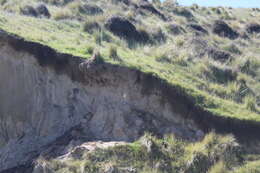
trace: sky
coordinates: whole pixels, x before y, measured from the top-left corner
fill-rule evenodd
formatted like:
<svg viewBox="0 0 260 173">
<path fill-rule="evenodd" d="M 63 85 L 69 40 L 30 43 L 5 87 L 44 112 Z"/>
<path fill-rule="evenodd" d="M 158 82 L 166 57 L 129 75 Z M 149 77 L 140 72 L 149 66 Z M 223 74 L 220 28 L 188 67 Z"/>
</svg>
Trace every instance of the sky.
<svg viewBox="0 0 260 173">
<path fill-rule="evenodd" d="M 182 5 L 191 5 L 195 3 L 201 6 L 221 6 L 236 7 L 251 8 L 256 7 L 260 7 L 260 0 L 178 0 L 178 3 Z"/>
</svg>

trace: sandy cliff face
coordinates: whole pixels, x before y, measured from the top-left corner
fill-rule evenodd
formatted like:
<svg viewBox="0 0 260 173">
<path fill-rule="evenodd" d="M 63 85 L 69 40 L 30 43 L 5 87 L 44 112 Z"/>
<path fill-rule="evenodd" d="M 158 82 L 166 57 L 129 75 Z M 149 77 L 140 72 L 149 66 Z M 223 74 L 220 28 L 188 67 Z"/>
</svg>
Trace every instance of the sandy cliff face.
<svg viewBox="0 0 260 173">
<path fill-rule="evenodd" d="M 179 102 L 178 98 L 171 97 L 171 103 L 165 98 L 165 91 L 159 90 L 160 82 L 135 70 L 104 63 L 91 65 L 86 68 L 83 60 L 77 57 L 55 53 L 52 49 L 36 44 L 24 41 L 18 38 L 1 33 L 0 42 L 0 138 L 0 172 L 7 169 L 21 165 L 25 165 L 39 155 L 43 149 L 75 127 L 79 127 L 83 136 L 88 140 L 121 141 L 134 141 L 146 131 L 150 131 L 160 135 L 166 133 L 173 133 L 186 138 L 195 138 L 201 135 L 198 130 L 193 121 L 185 119 L 185 115 L 180 114 L 182 108 L 176 104 L 176 108 L 172 103 Z"/>
</svg>

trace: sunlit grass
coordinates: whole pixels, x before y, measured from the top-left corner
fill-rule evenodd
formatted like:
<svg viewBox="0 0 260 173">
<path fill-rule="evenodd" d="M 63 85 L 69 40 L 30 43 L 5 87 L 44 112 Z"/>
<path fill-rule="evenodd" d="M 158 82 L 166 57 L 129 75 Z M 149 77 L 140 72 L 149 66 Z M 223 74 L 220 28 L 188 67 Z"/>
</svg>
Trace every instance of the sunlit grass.
<svg viewBox="0 0 260 173">
<path fill-rule="evenodd" d="M 60 52 L 66 53 L 85 58 L 89 58 L 92 54 L 87 50 L 91 47 L 98 49 L 106 62 L 138 69 L 146 73 L 151 73 L 154 75 L 179 88 L 193 99 L 197 105 L 211 112 L 217 116 L 222 116 L 235 118 L 245 120 L 260 121 L 260 117 L 259 114 L 248 109 L 243 104 L 239 104 L 229 99 L 221 98 L 205 90 L 200 89 L 202 86 L 207 87 L 207 81 L 195 75 L 193 69 L 186 65 L 190 63 L 187 59 L 188 54 L 184 52 L 173 56 L 170 53 L 171 63 L 165 63 L 161 61 L 158 61 L 158 54 L 154 51 L 161 52 L 168 49 L 169 45 L 159 47 L 151 45 L 147 54 L 143 46 L 139 46 L 135 49 L 131 49 L 126 46 L 125 42 L 111 35 L 113 42 L 102 41 L 101 44 L 96 44 L 93 35 L 83 31 L 82 24 L 77 21 L 67 20 L 55 21 L 51 19 L 39 19 L 1 12 L 0 15 L 0 28 L 7 31 L 21 36 L 26 39 L 50 46 Z M 117 46 L 117 54 L 120 59 L 120 61 L 110 57 L 110 50 L 111 46 Z M 181 44 L 177 41 L 176 46 L 178 47 L 184 44 L 183 39 Z"/>
</svg>

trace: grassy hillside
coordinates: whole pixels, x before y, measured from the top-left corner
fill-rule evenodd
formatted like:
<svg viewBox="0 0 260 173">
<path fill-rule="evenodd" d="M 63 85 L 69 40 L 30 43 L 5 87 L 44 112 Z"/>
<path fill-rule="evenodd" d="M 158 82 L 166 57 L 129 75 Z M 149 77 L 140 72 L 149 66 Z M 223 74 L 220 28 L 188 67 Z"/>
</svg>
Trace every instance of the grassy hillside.
<svg viewBox="0 0 260 173">
<path fill-rule="evenodd" d="M 156 76 L 187 95 L 197 106 L 207 111 L 218 118 L 231 118 L 229 125 L 235 124 L 236 120 L 260 123 L 260 9 L 238 9 L 218 7 L 207 8 L 194 5 L 190 7 L 177 6 L 168 0 L 163 3 L 155 0 L 151 4 L 141 0 L 0 0 L 0 29 L 19 36 L 31 41 L 50 46 L 60 52 L 74 55 L 88 59 L 97 51 L 106 62 L 139 70 Z M 221 136 L 211 132 L 203 140 L 195 142 L 181 140 L 171 136 L 166 136 L 159 139 L 151 135 L 147 134 L 139 140 L 133 143 L 104 149 L 98 149 L 93 152 L 83 152 L 78 156 L 63 160 L 59 158 L 39 158 L 38 163 L 55 172 L 110 172 L 129 172 L 156 173 L 165 172 L 198 173 L 206 172 L 211 173 L 241 173 L 248 172 L 256 173 L 260 172 L 260 156 L 254 152 L 259 150 L 255 141 L 247 141 L 251 145 L 243 149 L 237 142 L 233 136 Z M 116 16 L 124 21 L 121 29 L 126 31 L 120 35 L 108 27 L 109 21 Z M 129 32 L 134 32 L 135 34 L 128 36 Z"/>
<path fill-rule="evenodd" d="M 260 59 L 259 54 L 260 36 L 257 32 L 249 33 L 246 27 L 260 19 L 260 9 L 209 8 L 199 7 L 195 5 L 191 7 L 178 7 L 168 2 L 148 4 L 160 13 L 141 7 L 142 2 L 135 0 L 130 1 L 112 0 L 106 3 L 102 0 L 95 1 L 71 0 L 16 0 L 10 1 L 0 0 L 0 28 L 4 30 L 21 36 L 28 40 L 39 42 L 54 48 L 61 52 L 67 53 L 87 58 L 91 56 L 94 50 L 99 51 L 105 61 L 138 69 L 146 73 L 151 73 L 166 81 L 172 85 L 177 86 L 192 98 L 196 104 L 218 116 L 230 117 L 245 120 L 260 121 L 260 113 L 259 109 L 260 99 Z M 141 42 L 118 37 L 107 29 L 104 25 L 109 18 L 114 15 L 123 17 L 133 24 L 138 32 L 148 36 L 149 40 L 145 42 Z M 213 33 L 215 20 L 225 21 L 239 36 L 235 39 L 226 37 Z M 44 4 L 50 13 L 48 17 L 34 15 L 28 12 L 28 6 L 36 9 L 39 4 Z"/>
</svg>

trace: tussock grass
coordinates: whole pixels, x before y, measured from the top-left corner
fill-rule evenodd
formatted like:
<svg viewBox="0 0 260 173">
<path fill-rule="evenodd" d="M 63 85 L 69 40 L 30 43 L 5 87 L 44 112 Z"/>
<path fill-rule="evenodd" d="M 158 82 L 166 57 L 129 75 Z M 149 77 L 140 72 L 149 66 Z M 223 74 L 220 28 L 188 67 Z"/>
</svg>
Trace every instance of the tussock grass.
<svg viewBox="0 0 260 173">
<path fill-rule="evenodd" d="M 221 136 L 211 133 L 205 137 L 202 141 L 194 142 L 183 141 L 171 135 L 167 135 L 160 139 L 155 137 L 148 133 L 147 133 L 136 142 L 119 146 L 111 147 L 107 149 L 98 149 L 93 152 L 85 152 L 81 158 L 75 158 L 71 157 L 67 160 L 61 161 L 59 159 L 55 159 L 44 162 L 49 168 L 58 172 L 73 170 L 72 172 L 84 171 L 92 173 L 102 172 L 109 168 L 119 171 L 119 172 L 125 169 L 133 170 L 144 173 L 147 172 L 161 173 L 166 172 L 185 172 L 200 173 L 210 171 L 210 173 L 215 173 L 220 170 L 229 170 L 240 163 L 239 157 L 240 153 L 240 148 L 235 139 L 231 136 Z"/>
<path fill-rule="evenodd" d="M 234 171 L 233 173 L 246 173 L 244 172 L 251 173 L 259 173 L 260 171 L 260 161 L 252 161 L 254 162 L 250 162 L 246 164 L 243 166 L 242 166 Z"/>
<path fill-rule="evenodd" d="M 65 9 L 57 9 L 53 15 L 52 17 L 56 20 L 60 20 L 71 19 L 72 15 L 72 14 L 69 10 Z"/>
<path fill-rule="evenodd" d="M 21 36 L 25 39 L 47 45 L 60 52 L 66 53 L 85 58 L 90 58 L 96 51 L 101 60 L 109 63 L 136 69 L 159 78 L 190 98 L 195 105 L 220 118 L 232 118 L 232 122 L 243 121 L 260 123 L 260 61 L 259 34 L 251 35 L 249 39 L 241 38 L 234 40 L 220 37 L 211 33 L 212 27 L 212 21 L 219 19 L 225 20 L 233 28 L 242 32 L 246 24 L 252 22 L 257 22 L 260 17 L 260 10 L 242 9 L 230 9 L 219 7 L 211 8 L 199 7 L 195 4 L 191 7 L 178 7 L 176 3 L 167 0 L 162 3 L 156 0 L 153 5 L 167 16 L 168 20 L 164 22 L 151 13 L 144 11 L 135 11 L 119 0 L 111 0 L 115 3 L 109 3 L 103 0 L 94 1 L 105 13 L 93 16 L 87 11 L 82 10 L 83 5 L 88 1 L 52 0 L 14 0 L 10 1 L 0 0 L 0 29 Z M 72 158 L 68 161 L 62 162 L 58 159 L 48 160 L 39 160 L 39 164 L 43 164 L 59 173 L 68 172 L 103 172 L 112 167 L 116 171 L 126 167 L 130 167 L 144 173 L 152 172 L 156 173 L 171 172 L 200 173 L 204 172 L 213 173 L 229 173 L 260 172 L 259 161 L 244 162 L 240 160 L 243 153 L 233 136 L 221 136 L 211 132 L 203 140 L 195 142 L 184 141 L 170 135 L 160 139 L 148 134 L 134 143 L 107 149 L 100 149 L 92 153 L 84 153 L 83 158 L 79 159 Z M 103 28 L 104 22 L 113 15 L 124 16 L 135 25 L 138 31 L 149 36 L 151 41 L 143 44 L 122 40 Z M 189 40 L 194 37 L 200 37 L 207 41 L 207 45 L 230 53 L 232 57 L 226 61 L 220 61 L 212 59 L 206 53 L 198 57 L 194 57 Z M 21 7 L 28 4 L 35 5 L 44 2 L 51 14 L 51 19 L 27 17 L 19 15 Z M 190 32 L 183 32 L 176 36 L 167 31 L 172 21 L 183 28 L 191 22 L 200 23 L 210 34 L 199 36 Z M 151 143 L 151 148 L 144 145 L 144 141 Z"/>
<path fill-rule="evenodd" d="M 260 71 L 259 60 L 256 56 L 260 51 L 257 45 L 260 43 L 256 36 L 252 36 L 251 41 L 240 39 L 234 41 L 211 34 L 202 37 L 212 45 L 225 45 L 218 47 L 230 52 L 235 58 L 223 63 L 216 62 L 206 56 L 197 58 L 192 56 L 188 40 L 195 35 L 189 32 L 174 36 L 164 31 L 163 26 L 170 24 L 166 21 L 162 21 L 153 15 L 146 15 L 138 14 L 129 16 L 133 11 L 120 3 L 117 6 L 111 3 L 105 4 L 100 0 L 95 3 L 104 10 L 104 14 L 90 17 L 76 10 L 83 4 L 78 2 L 65 2 L 57 5 L 53 2 L 46 1 L 48 7 L 53 17 L 52 19 L 40 19 L 18 15 L 14 7 L 10 1 L 6 2 L 0 8 L 0 10 L 11 10 L 15 13 L 0 12 L 0 28 L 12 33 L 18 34 L 26 39 L 41 43 L 50 46 L 58 51 L 88 58 L 92 55 L 91 47 L 98 50 L 107 63 L 119 64 L 131 68 L 139 69 L 145 73 L 150 73 L 160 78 L 173 86 L 179 88 L 193 99 L 196 105 L 218 116 L 230 117 L 242 120 L 260 121 L 260 117 L 258 112 L 247 108 L 243 102 L 244 98 L 250 95 L 256 100 L 256 109 L 259 101 L 260 86 L 259 81 Z M 182 26 L 191 22 L 184 16 L 190 12 L 193 14 L 192 20 L 196 20 L 204 26 L 208 30 L 210 30 L 210 24 L 209 20 L 219 19 L 226 11 L 235 18 L 246 18 L 251 19 L 249 14 L 252 11 L 245 9 L 229 9 L 219 8 L 213 9 L 209 8 L 205 9 L 194 6 L 192 8 L 184 7 L 181 9 L 176 9 L 178 14 L 172 12 L 169 7 L 176 8 L 176 5 L 169 2 L 155 5 L 168 16 L 174 18 L 176 23 Z M 152 36 L 158 41 L 156 44 L 139 44 L 135 42 L 131 43 L 124 41 L 105 30 L 102 26 L 107 18 L 114 14 L 118 14 L 128 16 L 135 25 Z M 16 1 L 17 10 L 22 5 L 28 3 L 28 0 Z M 100 27 L 99 29 L 92 28 L 93 21 L 99 23 Z M 116 46 L 116 53 L 120 60 L 114 58 L 115 51 L 110 48 Z M 227 75 L 232 74 L 236 76 L 230 80 L 226 80 Z M 228 20 L 229 23 L 236 24 L 234 20 Z M 59 14 L 60 10 L 67 13 Z M 40 1 L 34 0 L 33 2 L 36 4 Z M 109 6 L 110 11 L 105 10 Z M 53 20 L 55 17 L 58 21 Z M 206 13 L 210 10 L 210 14 Z M 239 23 L 239 27 L 243 24 Z"/>
</svg>

